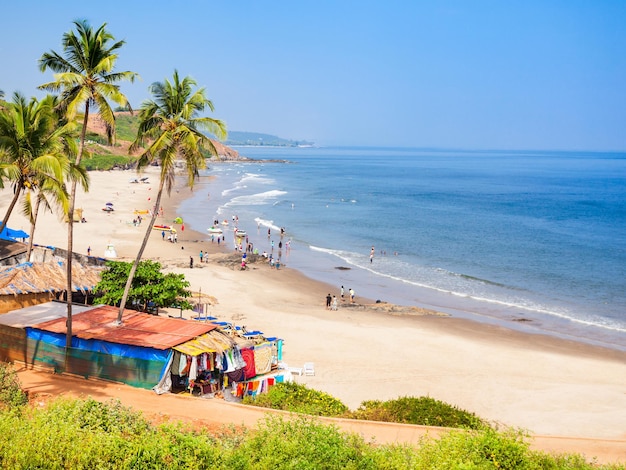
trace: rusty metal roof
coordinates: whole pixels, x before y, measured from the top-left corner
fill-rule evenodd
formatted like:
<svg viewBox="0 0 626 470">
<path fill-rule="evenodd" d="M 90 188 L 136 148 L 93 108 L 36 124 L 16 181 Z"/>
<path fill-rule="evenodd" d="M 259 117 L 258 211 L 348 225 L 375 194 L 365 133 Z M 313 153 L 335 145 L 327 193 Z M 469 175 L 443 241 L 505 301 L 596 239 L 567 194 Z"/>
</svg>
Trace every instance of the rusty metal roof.
<svg viewBox="0 0 626 470">
<path fill-rule="evenodd" d="M 150 347 L 162 350 L 168 349 L 193 339 L 217 328 L 215 324 L 191 321 L 181 319 L 156 316 L 131 310 L 125 310 L 123 318 L 123 325 L 117 326 L 116 322 L 119 309 L 111 306 L 98 306 L 90 310 L 75 314 L 72 318 L 72 334 L 78 338 L 99 340 L 122 344 L 145 347 Z M 54 333 L 66 333 L 66 318 L 61 318 L 33 325 L 35 328 Z"/>
</svg>

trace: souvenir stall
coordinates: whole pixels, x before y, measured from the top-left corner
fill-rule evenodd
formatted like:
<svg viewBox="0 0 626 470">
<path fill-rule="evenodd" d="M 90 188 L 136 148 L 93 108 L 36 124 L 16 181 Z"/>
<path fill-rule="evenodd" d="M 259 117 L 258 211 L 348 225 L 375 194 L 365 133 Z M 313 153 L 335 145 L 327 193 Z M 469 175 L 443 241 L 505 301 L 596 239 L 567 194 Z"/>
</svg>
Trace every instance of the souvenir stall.
<svg viewBox="0 0 626 470">
<path fill-rule="evenodd" d="M 173 347 L 159 382 L 153 389 L 157 394 L 188 392 L 194 395 L 209 398 L 223 392 L 225 387 L 233 395 L 241 399 L 244 394 L 254 395 L 268 390 L 274 383 L 292 379 L 289 371 L 279 370 L 278 365 L 282 358 L 282 340 L 277 338 L 266 338 L 259 335 L 248 337 L 243 334 L 238 334 L 234 328 L 227 333 L 221 330 L 214 330 L 192 340 Z"/>
<path fill-rule="evenodd" d="M 278 367 L 282 360 L 282 352 L 283 340 L 272 337 L 269 338 L 261 337 L 255 340 L 252 346 L 235 337 L 245 363 L 245 367 L 240 372 L 238 377 L 231 377 L 233 383 L 231 385 L 233 394 L 238 398 L 242 398 L 247 395 L 252 396 L 266 392 L 276 383 L 284 382 L 292 380 L 292 376 L 290 371 Z"/>
</svg>

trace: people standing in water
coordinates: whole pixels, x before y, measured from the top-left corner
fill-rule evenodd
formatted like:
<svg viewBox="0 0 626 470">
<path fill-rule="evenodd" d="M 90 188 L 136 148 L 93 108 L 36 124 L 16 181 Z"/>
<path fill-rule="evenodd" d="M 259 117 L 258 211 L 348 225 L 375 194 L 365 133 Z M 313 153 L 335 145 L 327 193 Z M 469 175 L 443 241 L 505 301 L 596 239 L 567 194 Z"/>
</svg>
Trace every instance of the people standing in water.
<svg viewBox="0 0 626 470">
<path fill-rule="evenodd" d="M 345 300 L 344 297 L 344 287 L 342 284 L 340 291 L 341 300 L 343 301 Z"/>
<path fill-rule="evenodd" d="M 373 245 L 370 252 L 370 263 L 374 262 L 373 261 L 374 256 L 375 252 L 375 248 Z"/>
</svg>

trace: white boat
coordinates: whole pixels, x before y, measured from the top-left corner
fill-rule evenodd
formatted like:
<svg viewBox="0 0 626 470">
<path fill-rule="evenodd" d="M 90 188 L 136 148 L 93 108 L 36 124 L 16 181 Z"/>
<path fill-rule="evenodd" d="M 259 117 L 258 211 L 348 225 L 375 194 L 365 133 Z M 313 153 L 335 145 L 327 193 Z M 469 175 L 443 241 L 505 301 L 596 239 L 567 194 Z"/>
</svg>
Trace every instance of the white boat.
<svg viewBox="0 0 626 470">
<path fill-rule="evenodd" d="M 209 228 L 208 227 L 207 231 L 212 234 L 222 234 L 223 232 L 223 230 L 222 229 L 218 227 L 213 226 Z"/>
<path fill-rule="evenodd" d="M 235 237 L 240 238 L 246 237 L 247 233 L 243 230 L 238 230 L 237 228 L 234 233 Z"/>
</svg>

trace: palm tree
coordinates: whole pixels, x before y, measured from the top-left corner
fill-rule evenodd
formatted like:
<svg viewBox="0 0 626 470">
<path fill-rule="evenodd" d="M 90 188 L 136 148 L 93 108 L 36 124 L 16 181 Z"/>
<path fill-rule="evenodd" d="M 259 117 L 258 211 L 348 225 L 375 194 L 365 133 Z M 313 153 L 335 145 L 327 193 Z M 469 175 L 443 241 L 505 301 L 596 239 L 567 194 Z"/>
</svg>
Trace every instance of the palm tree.
<svg viewBox="0 0 626 470">
<path fill-rule="evenodd" d="M 71 134 L 71 126 L 59 126 L 52 104 L 53 100 L 47 97 L 40 101 L 35 98 L 28 100 L 19 93 L 15 93 L 12 100 L 0 114 L 0 172 L 13 185 L 13 197 L 0 226 L 0 232 L 4 229 L 15 206 L 23 191 L 34 191 L 41 188 L 43 182 L 50 186 L 62 187 L 66 169 L 64 151 Z"/>
<path fill-rule="evenodd" d="M 170 195 L 175 178 L 175 164 L 177 159 L 182 159 L 185 165 L 188 186 L 192 187 L 200 169 L 206 167 L 206 161 L 201 151 L 205 148 L 213 155 L 218 155 L 215 146 L 200 130 L 205 130 L 222 139 L 226 137 L 226 126 L 222 121 L 207 117 L 200 117 L 199 113 L 207 109 L 214 111 L 213 102 L 206 98 L 204 88 L 196 89 L 196 81 L 189 77 L 180 80 L 178 73 L 175 69 L 172 81 L 156 82 L 149 87 L 154 99 L 142 103 L 139 118 L 139 125 L 136 138 L 131 147 L 131 151 L 148 146 L 138 158 L 138 170 L 157 160 L 161 166 L 159 187 L 151 220 L 147 227 L 143 241 L 129 274 L 122 299 L 117 321 L 121 325 L 123 313 L 128 297 L 133 278 L 146 246 L 156 218 L 164 187 Z"/>
<path fill-rule="evenodd" d="M 85 137 L 90 109 L 93 107 L 109 128 L 115 130 L 115 117 L 108 100 L 112 100 L 122 106 L 129 106 L 128 101 L 116 83 L 123 80 L 135 81 L 137 74 L 133 72 L 112 72 L 118 57 L 117 52 L 125 43 L 124 41 L 113 42 L 114 38 L 106 29 L 106 22 L 95 31 L 87 21 L 75 21 L 76 33 L 72 31 L 63 34 L 62 43 L 65 57 L 53 51 L 43 54 L 39 62 L 42 73 L 49 68 L 56 73 L 53 82 L 43 84 L 38 88 L 61 92 L 60 108 L 64 111 L 68 121 L 73 121 L 79 109 L 84 109 L 79 148 L 75 163 L 76 168 L 80 165 L 85 145 Z M 67 270 L 67 327 L 66 348 L 71 347 L 72 327 L 72 265 L 73 239 L 73 218 L 76 193 L 76 181 L 72 181 L 71 186 L 69 206 Z"/>
<path fill-rule="evenodd" d="M 61 181 L 40 174 L 36 185 L 30 188 L 24 196 L 22 213 L 28 217 L 31 224 L 27 256 L 29 260 L 33 247 L 34 235 L 40 207 L 52 212 L 53 206 L 60 207 L 65 217 L 69 217 L 68 213 L 69 205 L 69 195 L 66 188 L 65 180 Z M 64 170 L 65 179 L 69 182 L 75 179 L 85 191 L 89 188 L 89 178 L 85 169 L 81 166 L 77 167 L 73 164 L 78 148 L 73 132 L 65 132 L 61 134 L 60 129 L 73 130 L 75 126 L 66 122 L 63 116 L 55 111 L 56 124 L 63 149 L 61 160 Z M 57 110 L 58 98 L 49 95 L 45 98 L 50 101 L 50 105 L 53 110 Z"/>
</svg>

